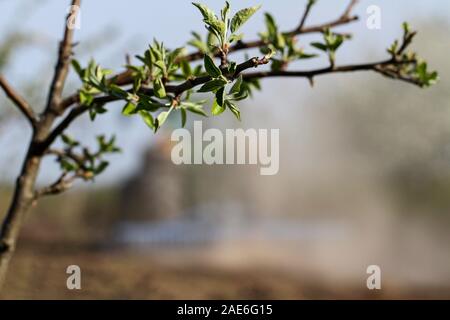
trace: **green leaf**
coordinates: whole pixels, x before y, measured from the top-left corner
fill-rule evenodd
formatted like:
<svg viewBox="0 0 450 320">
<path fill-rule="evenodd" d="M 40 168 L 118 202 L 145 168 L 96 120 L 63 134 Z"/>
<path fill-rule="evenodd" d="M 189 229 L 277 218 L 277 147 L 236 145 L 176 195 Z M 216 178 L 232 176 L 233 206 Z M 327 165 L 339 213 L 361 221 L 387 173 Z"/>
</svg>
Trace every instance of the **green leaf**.
<svg viewBox="0 0 450 320">
<path fill-rule="evenodd" d="M 224 112 L 226 108 L 224 104 L 224 106 L 220 106 L 217 102 L 217 100 L 214 100 L 213 106 L 211 112 L 214 116 L 220 115 L 220 114 Z"/>
<path fill-rule="evenodd" d="M 164 111 L 166 112 L 161 112 L 157 117 L 158 128 L 162 126 L 166 121 L 170 113 L 169 111 Z"/>
<path fill-rule="evenodd" d="M 71 137 L 65 134 L 63 134 L 62 133 L 61 138 L 64 143 L 65 144 L 71 147 L 75 147 L 79 145 L 79 142 L 78 142 Z"/>
<path fill-rule="evenodd" d="M 260 5 L 240 10 L 235 15 L 232 19 L 231 24 L 231 32 L 234 33 L 244 24 L 250 19 L 252 15 L 258 11 L 261 7 Z"/>
<path fill-rule="evenodd" d="M 225 87 L 224 87 L 220 89 L 219 89 L 216 94 L 216 100 L 218 105 L 223 106 L 225 102 Z"/>
<path fill-rule="evenodd" d="M 203 16 L 204 20 L 203 20 L 215 33 L 219 40 L 223 41 L 223 36 L 225 33 L 225 23 L 218 18 L 212 10 L 211 10 L 205 5 L 197 3 L 191 3 L 198 8 Z"/>
<path fill-rule="evenodd" d="M 123 107 L 122 112 L 122 114 L 126 116 L 130 116 L 135 113 L 137 108 L 135 104 L 131 102 L 129 102 Z"/>
<path fill-rule="evenodd" d="M 219 67 L 216 66 L 213 60 L 209 55 L 205 55 L 204 58 L 204 63 L 205 69 L 209 75 L 213 78 L 217 78 L 222 75 L 222 72 Z"/>
<path fill-rule="evenodd" d="M 161 78 L 156 78 L 154 82 L 154 88 L 155 96 L 159 98 L 165 98 L 167 94 L 166 95 L 166 91 L 162 81 Z"/>
<path fill-rule="evenodd" d="M 182 108 L 180 109 L 181 113 L 181 124 L 183 128 L 185 127 L 187 119 L 187 113 L 185 109 Z"/>
<path fill-rule="evenodd" d="M 344 37 L 341 35 L 336 35 L 336 37 L 330 46 L 330 48 L 332 51 L 336 51 L 342 44 L 344 41 Z"/>
<path fill-rule="evenodd" d="M 243 39 L 244 35 L 245 34 L 234 34 L 230 36 L 229 41 L 230 43 L 237 42 Z"/>
<path fill-rule="evenodd" d="M 229 94 L 237 94 L 241 91 L 241 87 L 243 80 L 243 79 L 242 75 L 240 75 L 232 87 L 229 92 Z"/>
<path fill-rule="evenodd" d="M 90 94 L 88 93 L 84 90 L 80 90 L 79 95 L 80 104 L 86 106 L 90 106 L 92 103 L 94 99 L 94 97 Z"/>
<path fill-rule="evenodd" d="M 304 53 L 303 50 L 301 50 L 296 53 L 296 58 L 299 59 L 308 59 L 315 58 L 319 55 L 315 54 L 312 54 Z"/>
<path fill-rule="evenodd" d="M 325 52 L 328 51 L 328 46 L 325 44 L 317 42 L 313 42 L 312 44 L 311 42 L 311 46 L 312 46 L 320 50 Z"/>
<path fill-rule="evenodd" d="M 204 109 L 202 105 L 205 101 L 201 101 L 203 102 L 194 103 L 188 102 L 182 102 L 180 106 L 185 109 L 193 113 L 203 116 L 207 117 L 208 116 Z"/>
<path fill-rule="evenodd" d="M 228 17 L 230 10 L 230 5 L 228 1 L 225 1 L 225 5 L 221 12 L 222 22 L 223 20 L 226 24 L 227 23 Z"/>
<path fill-rule="evenodd" d="M 124 90 L 120 87 L 114 84 L 111 84 L 109 87 L 110 94 L 118 98 L 125 99 L 128 97 L 128 92 Z"/>
<path fill-rule="evenodd" d="M 153 117 L 149 112 L 145 111 L 139 111 L 139 114 L 147 125 L 153 130 L 155 131 L 156 129 Z"/>
<path fill-rule="evenodd" d="M 431 72 L 428 71 L 428 66 L 426 62 L 422 62 L 417 66 L 416 70 L 416 74 L 419 80 L 422 87 L 429 87 L 432 85 L 437 83 L 438 79 L 439 79 L 437 71 Z"/>
<path fill-rule="evenodd" d="M 411 32 L 411 27 L 409 23 L 408 22 L 404 22 L 402 25 L 405 35 L 408 34 L 412 33 Z"/>
<path fill-rule="evenodd" d="M 214 12 L 205 5 L 198 3 L 191 3 L 199 9 L 205 21 L 210 21 L 216 19 L 218 19 L 217 18 Z"/>
<path fill-rule="evenodd" d="M 181 60 L 181 67 L 183 74 L 184 77 L 187 78 L 191 76 L 192 74 L 192 69 L 189 62 L 185 60 Z"/>
<path fill-rule="evenodd" d="M 230 110 L 240 122 L 241 119 L 241 114 L 239 108 L 234 104 L 228 100 L 225 102 L 226 108 L 227 106 Z"/>
<path fill-rule="evenodd" d="M 139 102 L 137 106 L 137 111 L 141 111 L 142 110 L 152 112 L 156 111 L 161 108 L 166 107 L 166 105 L 161 103 L 156 102 L 152 102 L 148 97 L 141 95 L 140 98 Z"/>
<path fill-rule="evenodd" d="M 109 162 L 105 161 L 102 161 L 99 165 L 94 171 L 95 175 L 99 175 L 100 174 L 109 166 Z"/>
<path fill-rule="evenodd" d="M 227 83 L 227 81 L 221 78 L 217 79 L 215 79 L 211 80 L 203 85 L 198 91 L 199 92 L 210 92 L 218 90 L 224 87 Z"/>
<path fill-rule="evenodd" d="M 166 66 L 164 62 L 165 61 L 159 60 L 154 63 L 154 65 L 160 69 L 165 75 L 166 72 Z"/>
<path fill-rule="evenodd" d="M 265 13 L 265 21 L 267 30 L 270 38 L 274 39 L 277 36 L 278 32 L 278 28 L 272 15 L 268 13 Z"/>
<path fill-rule="evenodd" d="M 399 41 L 397 40 L 395 40 L 391 46 L 387 49 L 388 53 L 390 53 L 392 55 L 396 55 L 397 53 L 398 48 L 399 44 Z"/>
<path fill-rule="evenodd" d="M 232 60 L 229 64 L 228 71 L 229 74 L 235 74 L 237 69 L 237 63 L 233 61 Z"/>
<path fill-rule="evenodd" d="M 78 169 L 78 166 L 74 163 L 65 159 L 59 159 L 60 165 L 63 170 L 68 172 L 75 171 Z"/>
<path fill-rule="evenodd" d="M 71 62 L 73 68 L 80 78 L 83 78 L 84 74 L 84 71 L 77 60 L 73 59 Z"/>
</svg>

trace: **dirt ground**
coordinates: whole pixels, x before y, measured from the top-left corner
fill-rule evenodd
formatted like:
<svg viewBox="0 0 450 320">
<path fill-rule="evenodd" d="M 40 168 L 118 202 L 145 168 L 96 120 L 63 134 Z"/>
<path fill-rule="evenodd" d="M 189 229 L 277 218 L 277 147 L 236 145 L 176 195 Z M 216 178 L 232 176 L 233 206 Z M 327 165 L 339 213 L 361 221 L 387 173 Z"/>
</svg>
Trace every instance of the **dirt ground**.
<svg viewBox="0 0 450 320">
<path fill-rule="evenodd" d="M 321 283 L 306 275 L 301 277 L 273 270 L 258 268 L 223 269 L 194 262 L 184 267 L 171 263 L 158 262 L 158 258 L 153 255 L 145 255 L 123 251 L 106 251 L 84 246 L 61 243 L 45 244 L 27 242 L 20 246 L 11 266 L 6 285 L 0 299 L 384 299 L 449 298 L 448 290 L 443 291 L 426 289 L 410 291 L 394 290 L 370 291 L 349 286 L 345 287 Z M 81 265 L 82 271 L 82 290 L 68 290 L 66 286 L 66 267 L 73 264 Z"/>
</svg>

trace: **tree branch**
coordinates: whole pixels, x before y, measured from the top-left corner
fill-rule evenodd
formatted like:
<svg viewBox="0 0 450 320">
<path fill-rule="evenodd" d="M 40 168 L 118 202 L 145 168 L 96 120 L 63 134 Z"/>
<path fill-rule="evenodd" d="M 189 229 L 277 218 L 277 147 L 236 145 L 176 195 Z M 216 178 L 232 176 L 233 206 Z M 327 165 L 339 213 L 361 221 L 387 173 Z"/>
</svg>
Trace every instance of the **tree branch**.
<svg viewBox="0 0 450 320">
<path fill-rule="evenodd" d="M 351 2 L 349 4 L 341 17 L 341 19 L 350 18 L 351 13 L 355 6 L 358 4 L 359 0 L 351 0 Z"/>
<path fill-rule="evenodd" d="M 305 25 L 307 19 L 309 15 L 314 4 L 315 4 L 314 1 L 308 1 L 306 8 L 302 17 L 299 25 L 297 29 L 296 28 L 297 32 L 301 32 L 303 29 Z"/>
<path fill-rule="evenodd" d="M 45 196 L 54 195 L 60 194 L 66 191 L 72 187 L 73 183 L 76 179 L 81 177 L 77 174 L 75 174 L 69 177 L 67 172 L 64 172 L 54 183 L 46 187 L 40 189 L 36 191 L 34 196 L 34 200 L 36 200 L 41 197 Z"/>
<path fill-rule="evenodd" d="M 53 78 L 48 97 L 47 107 L 47 111 L 50 111 L 58 113 L 59 105 L 61 101 L 62 92 L 64 87 L 65 81 L 67 77 L 69 70 L 70 62 L 70 58 L 72 54 L 72 49 L 73 41 L 74 29 L 66 25 L 63 39 L 60 44 L 59 49 L 58 60 L 55 69 L 54 77 Z M 72 6 L 80 6 L 80 0 L 72 0 Z M 72 15 L 77 13 L 69 12 L 66 20 L 66 24 L 67 24 Z"/>
<path fill-rule="evenodd" d="M 306 71 L 266 71 L 247 73 L 242 72 L 269 62 L 263 59 L 253 58 L 238 65 L 235 74 L 228 77 L 233 78 L 242 73 L 244 79 L 258 79 L 274 77 L 293 77 L 306 78 L 312 81 L 314 77 L 326 74 L 354 72 L 361 71 L 373 71 L 388 77 L 393 78 L 418 85 L 414 80 L 397 76 L 391 75 L 386 68 L 391 65 L 400 65 L 416 62 L 414 61 L 397 61 L 393 58 L 379 62 L 329 67 Z M 59 135 L 62 134 L 73 121 L 89 109 L 87 106 L 78 105 L 77 107 L 73 108 L 63 121 L 54 129 L 43 144 L 42 148 L 48 148 Z M 201 77 L 190 79 L 178 85 L 170 85 L 166 86 L 166 92 L 179 95 L 197 86 L 202 85 L 211 80 L 210 75 Z M 101 96 L 94 99 L 94 103 L 100 104 L 104 104 L 115 101 L 121 100 L 114 96 Z M 142 88 L 141 93 L 151 95 L 154 93 L 152 88 Z"/>
<path fill-rule="evenodd" d="M 73 108 L 69 114 L 56 127 L 48 136 L 43 143 L 40 144 L 39 148 L 44 151 L 54 142 L 59 135 L 63 133 L 70 124 L 83 113 L 90 109 L 88 106 L 78 105 L 77 107 Z M 187 80 L 179 85 L 167 85 L 165 88 L 167 93 L 172 93 L 176 95 L 179 95 L 197 86 L 205 84 L 212 79 L 210 76 L 203 76 Z M 238 65 L 234 74 L 228 75 L 230 79 L 236 78 L 239 74 L 248 69 L 257 67 L 257 66 L 266 64 L 270 61 L 265 58 L 259 59 L 255 57 Z M 121 99 L 115 96 L 107 95 L 109 96 L 100 96 L 95 98 L 93 102 L 95 104 L 104 104 Z M 155 94 L 153 88 L 142 88 L 139 92 L 149 95 Z"/>
<path fill-rule="evenodd" d="M 27 119 L 29 121 L 33 128 L 35 128 L 37 121 L 36 115 L 35 114 L 31 107 L 25 99 L 17 92 L 12 88 L 4 77 L 0 74 L 0 85 L 9 99 L 17 106 L 22 113 Z"/>
<path fill-rule="evenodd" d="M 420 83 L 411 78 L 403 77 L 397 73 L 390 71 L 388 67 L 391 66 L 395 66 L 405 64 L 415 63 L 417 61 L 396 61 L 392 59 L 374 63 L 349 65 L 330 67 L 306 71 L 267 71 L 248 73 L 243 75 L 243 79 L 258 79 L 276 77 L 289 77 L 306 78 L 312 82 L 314 77 L 327 74 L 342 73 L 365 71 L 373 71 L 390 78 L 399 80 L 420 86 Z"/>
<path fill-rule="evenodd" d="M 352 0 L 348 6 L 347 6 L 345 11 L 339 18 L 326 23 L 309 27 L 304 26 L 307 16 L 308 16 L 312 6 L 307 9 L 301 21 L 305 20 L 305 22 L 301 23 L 301 28 L 297 27 L 293 30 L 283 34 L 290 36 L 296 36 L 298 35 L 322 32 L 327 28 L 331 28 L 350 23 L 359 20 L 358 16 L 351 16 L 351 11 L 357 3 L 357 1 Z M 232 53 L 244 50 L 256 48 L 266 45 L 265 41 L 259 40 L 255 40 L 247 42 L 240 41 L 230 47 L 228 53 Z M 130 84 L 132 81 L 131 71 L 127 70 L 111 78 L 115 84 L 121 86 Z M 61 101 L 61 109 L 64 110 L 79 102 L 78 94 L 74 94 Z M 203 59 L 205 52 L 197 51 L 183 57 L 182 59 L 188 62 L 191 62 Z M 215 54 L 216 58 L 220 58 L 220 52 L 218 50 Z"/>
</svg>

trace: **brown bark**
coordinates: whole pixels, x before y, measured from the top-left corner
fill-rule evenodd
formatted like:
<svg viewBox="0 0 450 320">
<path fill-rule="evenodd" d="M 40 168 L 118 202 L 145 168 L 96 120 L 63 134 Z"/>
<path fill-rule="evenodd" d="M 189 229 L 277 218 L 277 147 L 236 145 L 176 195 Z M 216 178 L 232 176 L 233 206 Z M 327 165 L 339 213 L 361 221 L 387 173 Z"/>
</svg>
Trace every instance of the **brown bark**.
<svg viewBox="0 0 450 320">
<path fill-rule="evenodd" d="M 0 84 L 8 96 L 19 108 L 22 112 L 31 122 L 33 129 L 33 133 L 29 148 L 22 167 L 21 172 L 17 180 L 11 204 L 2 224 L 0 232 L 0 291 L 4 283 L 9 264 L 16 248 L 19 233 L 26 215 L 35 200 L 35 184 L 42 158 L 48 146 L 43 143 L 48 137 L 51 128 L 60 111 L 59 109 L 60 105 L 62 92 L 68 72 L 72 47 L 73 37 L 73 29 L 68 28 L 66 24 L 64 31 L 64 35 L 59 47 L 58 60 L 55 68 L 55 72 L 49 93 L 47 105 L 46 109 L 39 119 L 36 118 L 30 106 L 16 93 L 11 88 L 3 77 L 0 77 Z M 72 0 L 72 6 L 79 6 L 82 0 Z M 69 13 L 65 21 L 65 25 L 72 14 Z"/>
<path fill-rule="evenodd" d="M 3 286 L 10 261 L 15 250 L 20 230 L 25 216 L 32 204 L 34 196 L 34 188 L 38 171 L 40 165 L 41 159 L 39 156 L 32 155 L 32 151 L 30 147 L 23 165 L 21 173 L 17 180 L 12 201 L 2 226 L 0 237 L 0 291 Z"/>
</svg>

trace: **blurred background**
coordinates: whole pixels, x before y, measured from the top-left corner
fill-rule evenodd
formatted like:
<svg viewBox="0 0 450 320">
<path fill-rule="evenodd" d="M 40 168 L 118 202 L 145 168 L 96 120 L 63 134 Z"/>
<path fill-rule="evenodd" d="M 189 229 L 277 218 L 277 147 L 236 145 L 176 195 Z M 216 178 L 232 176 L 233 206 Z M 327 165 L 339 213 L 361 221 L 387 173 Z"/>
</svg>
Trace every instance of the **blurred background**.
<svg viewBox="0 0 450 320">
<path fill-rule="evenodd" d="M 413 47 L 440 73 L 441 81 L 431 89 L 423 90 L 373 74 L 358 73 L 317 78 L 313 89 L 304 79 L 264 80 L 261 92 L 242 104 L 242 122 L 237 122 L 230 113 L 204 120 L 203 127 L 280 129 L 280 172 L 274 176 L 260 176 L 258 166 L 175 166 L 170 159 L 170 134 L 179 122 L 178 118 L 164 130 L 155 135 L 138 119 L 122 117 L 121 106 L 110 105 L 110 111 L 94 123 L 84 116 L 67 132 L 89 145 L 99 133 L 115 134 L 122 153 L 111 157 L 111 167 L 93 184 L 79 184 L 64 195 L 42 200 L 28 216 L 2 298 L 54 298 L 61 299 L 98 298 L 190 299 L 201 298 L 227 299 L 268 298 L 306 299 L 363 298 L 450 298 L 450 151 L 449 32 L 450 4 L 444 1 L 362 1 L 355 9 L 361 21 L 335 30 L 354 33 L 354 39 L 345 44 L 338 56 L 338 64 L 377 61 L 386 57 L 386 48 L 401 35 L 401 22 L 408 21 L 420 32 Z M 196 9 L 187 1 L 99 1 L 84 1 L 81 13 L 81 29 L 76 31 L 76 56 L 84 65 L 92 56 L 104 67 L 122 71 L 126 55 L 141 54 L 153 39 L 163 40 L 168 47 L 179 47 L 189 40 L 191 30 L 203 32 L 203 25 Z M 0 71 L 40 110 L 44 104 L 69 1 L 0 0 Z M 1 94 L 0 102 L 0 218 L 7 209 L 14 180 L 18 173 L 30 133 L 25 121 Z M 261 1 L 264 10 L 273 13 L 282 30 L 289 30 L 298 24 L 306 1 Z M 347 1 L 320 0 L 306 24 L 315 24 L 335 19 L 344 11 Z M 80 265 L 82 272 L 82 291 L 69 291 L 66 287 L 66 267 L 73 264 Z M 382 272 L 382 291 L 369 291 L 366 287 L 368 265 L 380 265 Z M 367 7 L 374 4 L 381 7 L 382 29 L 366 29 Z M 47 184 L 58 176 L 58 165 L 49 159 L 42 168 L 38 183 Z M 260 11 L 245 28 L 246 39 L 254 39 L 263 28 L 263 15 Z M 324 66 L 325 61 L 318 59 L 295 65 L 298 70 Z M 76 76 L 71 73 L 66 90 L 68 95 L 80 85 Z M 257 3 L 246 0 L 231 3 L 236 10 Z M 317 35 L 298 38 L 306 47 Z M 218 11 L 222 2 L 203 1 Z"/>
</svg>

